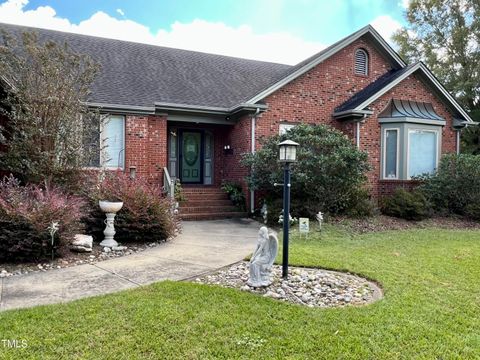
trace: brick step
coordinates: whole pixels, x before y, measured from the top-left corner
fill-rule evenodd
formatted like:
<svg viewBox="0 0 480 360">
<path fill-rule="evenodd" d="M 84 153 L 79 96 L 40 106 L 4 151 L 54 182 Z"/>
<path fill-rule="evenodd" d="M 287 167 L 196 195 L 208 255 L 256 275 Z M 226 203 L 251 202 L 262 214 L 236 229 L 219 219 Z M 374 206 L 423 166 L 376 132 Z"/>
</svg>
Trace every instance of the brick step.
<svg viewBox="0 0 480 360">
<path fill-rule="evenodd" d="M 180 214 L 204 213 L 225 213 L 238 212 L 238 208 L 234 207 L 236 206 L 228 205 L 230 206 L 207 206 L 189 207 L 191 206 L 184 207 L 180 207 L 179 210 Z"/>
<path fill-rule="evenodd" d="M 180 214 L 180 218 L 185 221 L 196 220 L 213 220 L 217 219 L 234 218 L 240 218 L 247 217 L 247 213 L 243 212 L 232 212 L 228 213 L 206 213 L 184 214 Z"/>
<path fill-rule="evenodd" d="M 227 206 L 232 205 L 232 204 L 231 200 L 227 199 L 206 199 L 196 200 L 190 199 L 188 200 L 180 203 L 180 208 L 192 207 L 205 206 Z"/>
<path fill-rule="evenodd" d="M 200 193 L 225 193 L 223 190 L 217 187 L 211 187 L 207 188 L 183 188 L 182 190 L 185 194 Z"/>
<path fill-rule="evenodd" d="M 212 200 L 228 200 L 228 195 L 225 193 L 198 193 L 192 194 L 194 193 L 190 194 L 184 194 L 185 197 L 187 201 L 193 201 Z"/>
</svg>

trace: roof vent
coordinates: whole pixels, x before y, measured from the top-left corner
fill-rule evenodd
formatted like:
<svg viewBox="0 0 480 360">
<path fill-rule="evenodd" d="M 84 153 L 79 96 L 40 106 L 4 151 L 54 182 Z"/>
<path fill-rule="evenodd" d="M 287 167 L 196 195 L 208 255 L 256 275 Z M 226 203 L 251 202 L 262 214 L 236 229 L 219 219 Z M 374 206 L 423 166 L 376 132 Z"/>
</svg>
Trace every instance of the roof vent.
<svg viewBox="0 0 480 360">
<path fill-rule="evenodd" d="M 368 75 L 368 56 L 367 52 L 363 49 L 357 49 L 355 53 L 355 74 L 360 75 Z"/>
</svg>

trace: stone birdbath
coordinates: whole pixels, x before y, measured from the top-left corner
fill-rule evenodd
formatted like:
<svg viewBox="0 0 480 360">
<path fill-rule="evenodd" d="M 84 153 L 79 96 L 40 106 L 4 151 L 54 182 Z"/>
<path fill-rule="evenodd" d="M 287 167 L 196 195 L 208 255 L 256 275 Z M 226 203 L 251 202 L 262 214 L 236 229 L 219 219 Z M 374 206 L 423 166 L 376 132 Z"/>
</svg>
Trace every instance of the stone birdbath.
<svg viewBox="0 0 480 360">
<path fill-rule="evenodd" d="M 108 247 L 117 247 L 118 245 L 117 241 L 114 240 L 114 236 L 116 232 L 114 226 L 114 221 L 116 214 L 123 206 L 123 202 L 99 201 L 99 205 L 101 210 L 106 214 L 106 220 L 104 221 L 106 225 L 104 232 L 105 238 L 100 244 L 101 246 Z"/>
</svg>

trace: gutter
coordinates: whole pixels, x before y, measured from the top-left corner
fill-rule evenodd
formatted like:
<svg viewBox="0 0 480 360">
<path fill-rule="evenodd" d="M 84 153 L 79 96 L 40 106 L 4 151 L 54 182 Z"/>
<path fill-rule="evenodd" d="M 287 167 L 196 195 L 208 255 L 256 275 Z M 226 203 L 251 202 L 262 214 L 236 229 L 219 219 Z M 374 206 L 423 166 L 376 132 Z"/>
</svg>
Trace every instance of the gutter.
<svg viewBox="0 0 480 360">
<path fill-rule="evenodd" d="M 369 115 L 372 115 L 374 112 L 371 110 L 358 110 L 352 109 L 354 110 L 347 110 L 333 113 L 333 117 L 337 119 L 350 118 L 354 117 L 363 119 Z"/>
</svg>

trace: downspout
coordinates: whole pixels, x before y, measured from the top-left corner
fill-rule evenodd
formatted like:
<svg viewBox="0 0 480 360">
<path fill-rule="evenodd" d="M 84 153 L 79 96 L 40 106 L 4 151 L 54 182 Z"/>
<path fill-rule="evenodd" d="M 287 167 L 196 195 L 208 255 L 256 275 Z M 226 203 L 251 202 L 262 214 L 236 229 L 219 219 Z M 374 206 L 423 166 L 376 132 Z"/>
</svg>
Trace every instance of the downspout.
<svg viewBox="0 0 480 360">
<path fill-rule="evenodd" d="M 357 121 L 356 126 L 356 141 L 357 149 L 360 149 L 360 121 Z"/>
<path fill-rule="evenodd" d="M 360 149 L 360 131 L 361 127 L 360 125 L 366 121 L 367 115 L 368 114 L 363 114 L 363 115 L 362 119 L 356 122 L 356 141 L 357 149 L 361 150 Z"/>
<path fill-rule="evenodd" d="M 254 154 L 256 149 L 255 142 L 255 136 L 256 118 L 260 111 L 260 108 L 257 108 L 254 115 L 252 116 L 251 121 L 251 153 Z M 250 210 L 252 214 L 254 211 L 254 205 L 255 193 L 252 189 L 250 192 Z"/>
</svg>

